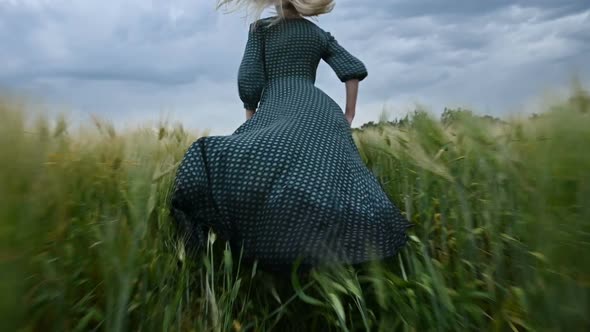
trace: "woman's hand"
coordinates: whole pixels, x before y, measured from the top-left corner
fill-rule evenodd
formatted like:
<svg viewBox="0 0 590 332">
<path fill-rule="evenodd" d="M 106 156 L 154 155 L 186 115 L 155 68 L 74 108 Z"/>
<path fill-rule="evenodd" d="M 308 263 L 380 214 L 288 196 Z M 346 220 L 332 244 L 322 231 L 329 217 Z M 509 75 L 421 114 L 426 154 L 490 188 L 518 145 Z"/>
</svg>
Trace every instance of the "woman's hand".
<svg viewBox="0 0 590 332">
<path fill-rule="evenodd" d="M 348 122 L 351 127 L 352 125 L 352 123 L 354 119 L 354 114 L 346 113 L 345 115 L 346 119 Z"/>
<path fill-rule="evenodd" d="M 246 109 L 245 112 L 246 110 L 246 119 L 249 120 L 253 116 L 255 112 L 254 110 L 250 110 Z"/>
</svg>

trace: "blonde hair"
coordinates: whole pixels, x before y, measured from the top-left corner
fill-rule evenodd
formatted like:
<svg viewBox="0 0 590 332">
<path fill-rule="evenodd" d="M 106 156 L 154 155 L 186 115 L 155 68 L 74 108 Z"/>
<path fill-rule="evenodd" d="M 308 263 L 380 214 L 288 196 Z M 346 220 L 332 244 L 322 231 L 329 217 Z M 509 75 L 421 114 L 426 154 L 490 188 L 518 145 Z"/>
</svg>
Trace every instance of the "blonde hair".
<svg viewBox="0 0 590 332">
<path fill-rule="evenodd" d="M 245 8 L 254 11 L 254 18 L 259 19 L 265 9 L 272 6 L 275 6 L 277 13 L 277 18 L 282 19 L 293 16 L 308 17 L 317 16 L 331 12 L 335 5 L 334 0 L 217 0 L 217 7 L 218 9 L 222 7 L 237 9 Z"/>
</svg>

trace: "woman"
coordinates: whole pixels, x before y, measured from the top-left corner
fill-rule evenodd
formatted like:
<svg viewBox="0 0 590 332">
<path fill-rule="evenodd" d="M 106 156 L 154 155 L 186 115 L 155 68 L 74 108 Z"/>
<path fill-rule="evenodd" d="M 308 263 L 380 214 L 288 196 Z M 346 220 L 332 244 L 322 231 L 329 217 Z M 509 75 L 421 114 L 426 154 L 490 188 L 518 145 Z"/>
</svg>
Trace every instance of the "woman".
<svg viewBox="0 0 590 332">
<path fill-rule="evenodd" d="M 307 267 L 329 264 L 359 264 L 396 255 L 407 240 L 406 229 L 410 225 L 385 194 L 377 180 L 364 164 L 354 143 L 350 126 L 355 114 L 358 85 L 368 75 L 364 64 L 344 49 L 332 36 L 304 17 L 328 13 L 333 7 L 333 0 L 250 0 L 259 13 L 268 5 L 277 5 L 278 16 L 252 23 L 238 77 L 239 95 L 244 104 L 247 120 L 230 136 L 202 137 L 191 145 L 179 168 L 172 197 L 172 211 L 174 218 L 188 233 L 190 246 L 197 247 L 204 245 L 207 231 L 211 229 L 249 260 L 255 260 L 269 268 L 290 268 L 296 260 Z M 318 64 L 322 59 L 329 64 L 346 87 L 346 109 L 344 113 L 337 103 L 314 85 Z M 232 0 L 222 0 L 221 4 L 236 2 Z"/>
</svg>

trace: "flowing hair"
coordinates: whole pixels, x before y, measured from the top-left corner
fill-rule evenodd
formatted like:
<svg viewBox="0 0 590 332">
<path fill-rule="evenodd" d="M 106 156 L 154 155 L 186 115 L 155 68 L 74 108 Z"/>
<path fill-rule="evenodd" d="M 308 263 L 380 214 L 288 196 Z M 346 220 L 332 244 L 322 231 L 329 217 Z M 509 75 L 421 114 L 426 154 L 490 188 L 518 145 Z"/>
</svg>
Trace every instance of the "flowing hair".
<svg viewBox="0 0 590 332">
<path fill-rule="evenodd" d="M 235 10 L 244 9 L 253 12 L 253 16 L 257 19 L 259 19 L 265 9 L 274 5 L 277 9 L 277 18 L 280 19 L 290 16 L 295 16 L 310 17 L 317 16 L 331 12 L 335 5 L 334 0 L 217 0 L 217 9 L 224 7 Z"/>
</svg>

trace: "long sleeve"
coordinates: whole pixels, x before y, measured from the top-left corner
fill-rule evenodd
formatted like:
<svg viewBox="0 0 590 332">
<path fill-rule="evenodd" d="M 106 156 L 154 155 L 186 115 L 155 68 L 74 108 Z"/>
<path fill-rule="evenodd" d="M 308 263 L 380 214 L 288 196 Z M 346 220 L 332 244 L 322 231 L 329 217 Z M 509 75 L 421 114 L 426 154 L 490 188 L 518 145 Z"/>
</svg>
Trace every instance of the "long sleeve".
<svg viewBox="0 0 590 332">
<path fill-rule="evenodd" d="M 327 46 L 322 57 L 325 62 L 331 67 L 342 82 L 345 82 L 351 79 L 357 79 L 361 81 L 369 75 L 364 64 L 357 58 L 350 53 L 338 43 L 336 39 L 328 32 L 326 32 L 327 40 Z"/>
<path fill-rule="evenodd" d="M 240 98 L 244 104 L 244 109 L 256 110 L 258 106 L 265 83 L 263 35 L 262 30 L 259 26 L 253 29 L 251 25 L 249 32 L 248 39 L 239 70 L 238 77 L 238 85 Z"/>
</svg>

